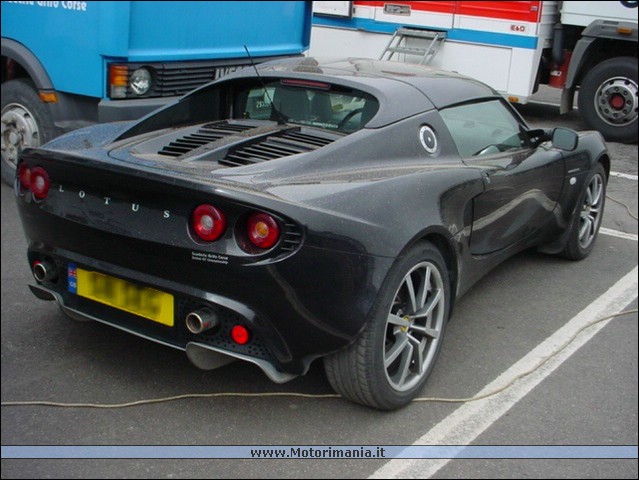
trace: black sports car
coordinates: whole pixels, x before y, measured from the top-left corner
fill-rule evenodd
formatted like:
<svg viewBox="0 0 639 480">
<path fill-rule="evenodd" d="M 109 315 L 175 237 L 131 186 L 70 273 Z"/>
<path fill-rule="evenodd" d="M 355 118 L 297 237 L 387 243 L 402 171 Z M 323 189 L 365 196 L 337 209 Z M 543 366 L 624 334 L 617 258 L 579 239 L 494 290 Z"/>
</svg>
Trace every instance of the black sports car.
<svg viewBox="0 0 639 480">
<path fill-rule="evenodd" d="M 469 287 L 498 263 L 524 249 L 535 247 L 576 260 L 586 257 L 593 248 L 602 218 L 610 158 L 599 132 L 577 133 L 568 129 L 532 130 L 497 92 L 473 79 L 416 65 L 356 59 L 320 63 L 309 57 L 245 69 L 192 92 L 176 103 L 133 123 L 100 125 L 76 131 L 22 155 L 14 188 L 28 245 L 28 257 L 36 282 L 30 288 L 38 298 L 56 301 L 71 318 L 95 320 L 183 351 L 196 366 L 210 370 L 236 358 L 256 364 L 276 383 L 304 374 L 313 361 L 322 357 L 330 384 L 347 399 L 380 409 L 395 409 L 417 396 L 434 366 L 454 303 Z"/>
</svg>

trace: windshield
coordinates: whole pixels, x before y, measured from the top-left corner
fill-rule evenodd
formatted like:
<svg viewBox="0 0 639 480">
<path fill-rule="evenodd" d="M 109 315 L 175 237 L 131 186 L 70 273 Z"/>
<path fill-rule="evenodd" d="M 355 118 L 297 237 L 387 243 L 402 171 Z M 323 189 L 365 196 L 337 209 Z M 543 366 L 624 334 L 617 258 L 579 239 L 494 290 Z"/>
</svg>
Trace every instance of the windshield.
<svg viewBox="0 0 639 480">
<path fill-rule="evenodd" d="M 373 96 L 357 90 L 340 88 L 325 83 L 299 80 L 284 80 L 270 81 L 263 85 L 252 85 L 236 92 L 233 110 L 233 118 L 277 121 L 314 127 L 347 133 L 351 133 L 364 127 L 377 112 L 378 102 Z"/>
</svg>

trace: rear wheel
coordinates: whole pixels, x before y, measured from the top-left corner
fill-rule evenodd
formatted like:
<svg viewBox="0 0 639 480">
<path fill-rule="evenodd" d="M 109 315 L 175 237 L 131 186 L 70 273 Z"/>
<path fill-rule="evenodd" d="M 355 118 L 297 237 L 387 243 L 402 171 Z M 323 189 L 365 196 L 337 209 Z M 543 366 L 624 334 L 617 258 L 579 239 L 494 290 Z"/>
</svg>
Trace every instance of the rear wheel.
<svg viewBox="0 0 639 480">
<path fill-rule="evenodd" d="M 391 410 L 404 406 L 417 396 L 431 372 L 440 350 L 449 314 L 450 289 L 445 261 L 439 252 L 432 244 L 424 242 L 417 245 L 396 262 L 380 292 L 369 323 L 356 342 L 346 349 L 324 359 L 325 370 L 330 383 L 336 391 L 351 401 L 384 410 Z"/>
<path fill-rule="evenodd" d="M 606 191 L 606 174 L 602 165 L 598 163 L 587 179 L 585 188 L 580 197 L 577 209 L 572 220 L 568 243 L 562 253 L 563 256 L 572 260 L 580 260 L 588 256 L 593 249 L 600 227 L 605 203 Z"/>
<path fill-rule="evenodd" d="M 12 184 L 15 176 L 17 162 L 20 154 L 25 148 L 39 146 L 54 137 L 54 124 L 45 106 L 39 98 L 33 83 L 25 79 L 15 79 L 2 84 L 1 117 L 1 173 L 3 181 Z"/>
<path fill-rule="evenodd" d="M 579 90 L 578 103 L 579 112 L 589 127 L 599 130 L 607 140 L 628 143 L 638 141 L 638 68 L 636 58 L 626 57 L 618 57 L 601 62 L 592 68 L 583 79 Z"/>
</svg>

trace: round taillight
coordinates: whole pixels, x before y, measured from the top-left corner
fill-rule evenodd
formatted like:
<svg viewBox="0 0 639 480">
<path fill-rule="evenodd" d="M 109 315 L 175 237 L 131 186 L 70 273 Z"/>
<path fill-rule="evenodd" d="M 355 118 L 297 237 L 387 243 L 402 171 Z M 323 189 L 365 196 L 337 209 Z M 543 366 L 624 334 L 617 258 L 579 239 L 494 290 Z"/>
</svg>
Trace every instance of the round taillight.
<svg viewBox="0 0 639 480">
<path fill-rule="evenodd" d="M 26 163 L 21 163 L 18 168 L 18 177 L 21 188 L 29 190 L 30 186 L 31 171 L 28 167 Z"/>
<path fill-rule="evenodd" d="M 240 345 L 243 345 L 249 342 L 250 338 L 250 334 L 249 330 L 245 327 L 241 325 L 234 325 L 231 330 L 231 336 L 234 342 Z"/>
<path fill-rule="evenodd" d="M 276 244 L 280 236 L 280 228 L 276 220 L 271 216 L 265 213 L 257 212 L 250 215 L 247 221 L 247 232 L 249 240 L 256 246 L 263 249 L 267 249 L 270 248 Z"/>
<path fill-rule="evenodd" d="M 192 215 L 192 227 L 198 237 L 205 241 L 210 242 L 217 240 L 224 234 L 227 226 L 227 221 L 225 215 L 217 208 L 207 204 L 202 204 L 195 209 Z"/>
<path fill-rule="evenodd" d="M 31 190 L 33 194 L 36 199 L 44 199 L 48 194 L 50 186 L 50 181 L 48 173 L 41 167 L 34 167 L 31 171 L 29 178 L 29 185 Z"/>
</svg>

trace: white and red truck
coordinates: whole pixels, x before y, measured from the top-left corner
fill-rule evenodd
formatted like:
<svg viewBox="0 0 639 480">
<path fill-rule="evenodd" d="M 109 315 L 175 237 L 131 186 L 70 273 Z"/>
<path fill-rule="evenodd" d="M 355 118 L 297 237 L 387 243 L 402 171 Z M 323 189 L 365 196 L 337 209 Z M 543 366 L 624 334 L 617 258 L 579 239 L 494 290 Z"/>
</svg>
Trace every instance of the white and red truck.
<svg viewBox="0 0 639 480">
<path fill-rule="evenodd" d="M 310 55 L 325 55 L 334 52 L 360 57 L 397 59 L 422 63 L 472 76 L 489 84 L 514 103 L 526 103 L 540 85 L 545 84 L 562 90 L 560 112 L 567 113 L 577 104 L 580 115 L 589 128 L 598 130 L 609 140 L 629 143 L 637 141 L 638 132 L 637 65 L 637 1 L 631 1 L 359 1 L 349 2 L 314 2 L 314 11 Z"/>
</svg>

